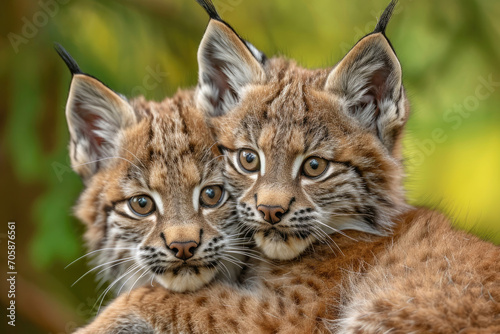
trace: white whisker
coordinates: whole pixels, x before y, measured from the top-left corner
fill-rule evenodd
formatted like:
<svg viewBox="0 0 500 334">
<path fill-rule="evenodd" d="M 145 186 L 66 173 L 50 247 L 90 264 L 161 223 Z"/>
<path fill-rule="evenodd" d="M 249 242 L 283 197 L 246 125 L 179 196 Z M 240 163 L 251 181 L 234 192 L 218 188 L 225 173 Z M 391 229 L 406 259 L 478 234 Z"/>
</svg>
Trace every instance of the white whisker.
<svg viewBox="0 0 500 334">
<path fill-rule="evenodd" d="M 331 230 L 335 233 L 338 233 L 354 241 L 359 241 L 349 236 L 342 231 L 328 225 L 322 222 L 318 219 L 314 219 L 313 221 L 325 227 L 330 229 Z M 350 215 L 345 215 L 348 216 Z"/>
<path fill-rule="evenodd" d="M 221 265 L 221 268 L 225 269 L 221 271 L 228 280 L 230 280 L 230 275 L 231 277 L 229 270 L 225 265 L 223 262 L 219 262 L 219 265 Z M 227 258 L 226 261 L 228 261 Z"/>
<path fill-rule="evenodd" d="M 71 287 L 72 287 L 83 278 L 88 274 L 96 269 L 109 264 L 114 263 L 118 261 L 122 261 L 125 259 L 119 259 L 111 261 L 99 265 L 91 269 L 84 274 L 71 285 Z M 131 258 L 125 258 L 129 260 L 134 258 L 133 257 L 129 257 Z"/>
<path fill-rule="evenodd" d="M 145 265 L 141 266 L 134 272 L 134 273 L 130 275 L 130 277 L 126 280 L 125 281 L 120 288 L 117 293 L 117 295 L 119 295 L 121 291 L 128 281 L 132 278 L 143 269 L 147 266 Z"/>
<path fill-rule="evenodd" d="M 151 281 L 150 285 L 153 287 L 154 287 L 153 284 L 154 275 L 156 274 L 152 273 L 151 277 Z"/>
<path fill-rule="evenodd" d="M 91 255 L 97 252 L 108 250 L 134 250 L 134 248 L 102 248 L 104 249 L 100 249 L 92 251 L 82 256 L 81 256 L 67 265 L 64 269 L 68 268 L 70 266 L 79 260 L 83 258 Z"/>
<path fill-rule="evenodd" d="M 139 161 L 146 171 L 147 169 L 147 168 L 141 160 L 133 153 L 129 150 L 123 147 L 121 148 L 126 151 L 132 155 L 132 156 L 136 158 L 137 161 Z"/>
<path fill-rule="evenodd" d="M 104 300 L 106 295 L 113 286 L 123 278 L 125 277 L 132 272 L 140 265 L 136 264 L 135 264 L 130 267 L 129 268 L 124 274 L 120 276 L 112 282 L 98 298 L 94 307 L 100 299 L 101 300 L 97 312 L 98 313 Z M 102 295 L 102 299 L 101 297 Z"/>
<path fill-rule="evenodd" d="M 130 294 L 133 289 L 133 288 L 138 281 L 145 275 L 149 272 L 150 272 L 150 269 L 147 268 L 147 266 L 144 266 L 142 269 L 146 267 L 147 270 L 144 271 L 143 274 L 140 275 L 132 285 L 129 291 L 128 295 L 130 295 Z"/>
<path fill-rule="evenodd" d="M 141 170 L 140 167 L 135 164 L 129 160 L 125 158 L 116 156 L 117 157 L 109 157 L 103 158 L 88 162 L 80 164 L 74 165 L 73 168 L 85 165 L 92 164 L 96 162 L 98 162 L 111 159 L 121 159 L 126 161 L 133 165 L 140 170 Z"/>
<path fill-rule="evenodd" d="M 102 269 L 98 272 L 95 274 L 98 275 L 103 272 L 110 269 L 111 268 L 115 266 L 120 265 L 127 262 L 134 261 L 135 259 L 131 257 L 131 258 L 122 259 L 124 260 L 121 262 L 119 262 L 108 267 Z"/>
</svg>

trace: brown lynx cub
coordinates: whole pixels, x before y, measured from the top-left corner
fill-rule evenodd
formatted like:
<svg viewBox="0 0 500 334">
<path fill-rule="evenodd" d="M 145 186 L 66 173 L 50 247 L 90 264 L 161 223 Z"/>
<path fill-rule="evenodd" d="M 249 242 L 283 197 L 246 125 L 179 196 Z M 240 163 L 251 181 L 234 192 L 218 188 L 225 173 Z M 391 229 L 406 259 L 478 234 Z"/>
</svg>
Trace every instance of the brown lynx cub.
<svg viewBox="0 0 500 334">
<path fill-rule="evenodd" d="M 306 70 L 289 60 L 281 58 L 267 59 L 241 39 L 217 14 L 209 1 L 200 1 L 212 16 L 199 50 L 200 80 L 196 95 L 197 107 L 204 111 L 226 157 L 226 175 L 230 190 L 235 198 L 242 225 L 264 254 L 281 262 L 256 265 L 250 284 L 239 287 L 217 282 L 194 293 L 181 294 L 170 292 L 158 286 L 146 286 L 119 297 L 80 333 L 312 333 L 327 332 L 350 333 L 449 333 L 482 331 L 488 333 L 500 332 L 500 249 L 464 232 L 454 230 L 446 218 L 433 211 L 409 207 L 405 202 L 402 185 L 401 138 L 409 112 L 399 61 L 385 34 L 385 29 L 395 5 L 394 0 L 385 11 L 373 33 L 365 37 L 332 69 Z"/>
<path fill-rule="evenodd" d="M 69 67 L 73 75 L 66 110 L 71 139 L 70 150 L 73 169 L 82 177 L 85 187 L 76 207 L 76 214 L 87 226 L 86 239 L 90 250 L 97 255 L 95 269 L 99 269 L 107 280 L 113 281 L 109 288 L 127 291 L 133 287 L 155 282 L 170 290 L 182 292 L 196 290 L 218 277 L 234 280 L 238 275 L 246 248 L 237 231 L 235 206 L 224 186 L 223 163 L 201 113 L 193 105 L 192 92 L 180 92 L 173 98 L 160 103 L 148 102 L 141 98 L 128 101 L 92 77 L 82 73 L 75 62 L 64 49 L 58 46 L 58 51 Z"/>
</svg>

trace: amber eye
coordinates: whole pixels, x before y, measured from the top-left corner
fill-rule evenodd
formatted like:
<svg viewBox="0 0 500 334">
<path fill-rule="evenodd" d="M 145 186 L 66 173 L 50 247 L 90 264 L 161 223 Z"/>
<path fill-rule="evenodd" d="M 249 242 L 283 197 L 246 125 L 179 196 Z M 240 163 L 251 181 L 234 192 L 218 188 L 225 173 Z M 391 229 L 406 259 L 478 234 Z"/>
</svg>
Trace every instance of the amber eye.
<svg viewBox="0 0 500 334">
<path fill-rule="evenodd" d="M 200 195 L 200 202 L 202 206 L 211 208 L 215 207 L 220 204 L 221 201 L 223 197 L 224 191 L 224 190 L 221 186 L 215 185 L 213 186 L 208 186 L 202 189 Z"/>
<path fill-rule="evenodd" d="M 250 172 L 255 172 L 259 170 L 260 168 L 260 162 L 258 154 L 254 151 L 249 149 L 242 149 L 239 153 L 239 161 L 240 165 L 245 171 Z"/>
<path fill-rule="evenodd" d="M 328 161 L 324 159 L 317 157 L 311 157 L 307 159 L 306 160 L 303 166 L 303 174 L 310 178 L 315 178 L 323 174 L 324 173 L 328 166 Z"/>
<path fill-rule="evenodd" d="M 131 198 L 130 198 L 128 203 L 130 208 L 136 215 L 141 216 L 147 216 L 151 214 L 155 209 L 155 205 L 153 200 L 148 196 L 144 195 L 139 195 L 141 196 L 135 196 Z"/>
</svg>

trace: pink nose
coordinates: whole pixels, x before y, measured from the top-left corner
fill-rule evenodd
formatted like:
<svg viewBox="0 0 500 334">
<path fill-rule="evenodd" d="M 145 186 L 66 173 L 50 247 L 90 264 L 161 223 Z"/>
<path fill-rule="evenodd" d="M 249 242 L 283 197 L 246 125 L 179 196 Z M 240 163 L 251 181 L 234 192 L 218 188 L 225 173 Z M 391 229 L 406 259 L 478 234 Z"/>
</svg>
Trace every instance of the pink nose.
<svg viewBox="0 0 500 334">
<path fill-rule="evenodd" d="M 279 223 L 285 211 L 282 207 L 278 206 L 277 206 L 258 205 L 257 210 L 261 212 L 264 220 L 273 225 Z"/>
<path fill-rule="evenodd" d="M 192 241 L 188 242 L 173 242 L 169 245 L 169 249 L 173 251 L 176 257 L 176 258 L 184 260 L 184 261 L 192 257 L 194 254 L 195 249 L 198 247 L 198 244 Z"/>
</svg>

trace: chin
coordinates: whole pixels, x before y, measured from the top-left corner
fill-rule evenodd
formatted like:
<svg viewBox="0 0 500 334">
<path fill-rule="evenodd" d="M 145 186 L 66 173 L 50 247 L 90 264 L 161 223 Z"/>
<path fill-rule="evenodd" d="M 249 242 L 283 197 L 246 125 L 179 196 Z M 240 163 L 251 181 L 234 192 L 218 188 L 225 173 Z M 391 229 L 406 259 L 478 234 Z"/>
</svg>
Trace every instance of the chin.
<svg viewBox="0 0 500 334">
<path fill-rule="evenodd" d="M 195 273 L 195 271 L 189 268 L 183 268 L 176 273 L 172 271 L 168 271 L 160 275 L 155 275 L 155 280 L 159 283 L 165 288 L 172 291 L 177 292 L 190 292 L 195 291 L 201 288 L 209 283 L 215 278 L 217 271 L 213 269 L 205 268 L 199 268 L 199 273 Z"/>
<path fill-rule="evenodd" d="M 291 260 L 301 255 L 314 241 L 314 237 L 310 236 L 304 239 L 292 236 L 288 236 L 285 240 L 275 235 L 269 236 L 265 236 L 265 232 L 259 231 L 254 236 L 255 243 L 267 257 L 271 259 L 282 260 Z"/>
</svg>

